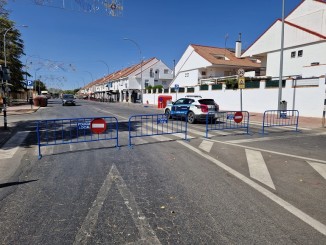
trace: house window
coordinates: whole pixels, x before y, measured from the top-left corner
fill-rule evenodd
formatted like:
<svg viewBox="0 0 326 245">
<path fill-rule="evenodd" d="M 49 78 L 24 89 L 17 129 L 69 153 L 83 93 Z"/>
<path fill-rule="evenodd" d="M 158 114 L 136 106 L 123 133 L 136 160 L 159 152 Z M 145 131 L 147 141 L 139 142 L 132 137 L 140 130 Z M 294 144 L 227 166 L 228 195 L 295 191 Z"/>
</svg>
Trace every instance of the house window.
<svg viewBox="0 0 326 245">
<path fill-rule="evenodd" d="M 292 51 L 294 52 L 291 52 L 291 58 L 295 58 L 296 56 L 296 51 Z"/>
<path fill-rule="evenodd" d="M 155 79 L 154 82 L 155 83 L 157 83 L 159 81 Z"/>
<path fill-rule="evenodd" d="M 185 77 L 189 77 L 189 73 L 185 73 Z"/>
<path fill-rule="evenodd" d="M 169 72 L 169 70 L 168 69 L 164 69 L 164 74 L 168 74 Z"/>
<path fill-rule="evenodd" d="M 145 88 L 149 86 L 149 80 L 145 80 Z"/>
<path fill-rule="evenodd" d="M 150 77 L 154 77 L 153 70 L 154 69 L 150 69 Z"/>
<path fill-rule="evenodd" d="M 299 50 L 298 53 L 298 57 L 302 57 L 303 55 L 303 50 Z"/>
<path fill-rule="evenodd" d="M 201 74 L 202 76 L 206 76 L 206 71 L 202 71 Z"/>
</svg>

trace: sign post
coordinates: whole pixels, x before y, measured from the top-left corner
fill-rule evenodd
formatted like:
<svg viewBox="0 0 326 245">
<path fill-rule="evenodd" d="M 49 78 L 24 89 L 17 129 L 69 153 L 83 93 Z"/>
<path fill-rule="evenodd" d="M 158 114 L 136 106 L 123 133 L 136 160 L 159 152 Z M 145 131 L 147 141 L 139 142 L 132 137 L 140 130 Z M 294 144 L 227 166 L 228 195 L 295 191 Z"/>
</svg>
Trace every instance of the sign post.
<svg viewBox="0 0 326 245">
<path fill-rule="evenodd" d="M 240 68 L 237 72 L 238 76 L 238 87 L 240 90 L 240 108 L 242 112 L 242 89 L 246 88 L 245 87 L 245 79 L 244 75 L 245 73 L 244 69 Z"/>
<path fill-rule="evenodd" d="M 175 85 L 176 99 L 177 101 L 177 96 L 179 88 L 179 86 L 180 85 L 176 84 Z"/>
</svg>

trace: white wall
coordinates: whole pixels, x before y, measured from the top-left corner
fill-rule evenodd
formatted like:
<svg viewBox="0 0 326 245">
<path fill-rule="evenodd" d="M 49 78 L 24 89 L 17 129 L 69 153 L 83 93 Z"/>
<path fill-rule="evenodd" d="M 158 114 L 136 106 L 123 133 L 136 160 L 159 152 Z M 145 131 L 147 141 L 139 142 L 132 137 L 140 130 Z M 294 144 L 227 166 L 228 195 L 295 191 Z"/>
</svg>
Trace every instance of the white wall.
<svg viewBox="0 0 326 245">
<path fill-rule="evenodd" d="M 326 82 L 325 78 L 319 78 L 319 87 L 308 87 L 292 88 L 292 80 L 286 80 L 286 87 L 282 89 L 282 100 L 287 101 L 287 110 L 293 110 L 293 105 L 294 91 L 295 93 L 295 102 L 294 109 L 299 110 L 300 116 L 317 117 L 322 117 L 324 107 L 325 91 L 326 87 L 325 82 Z M 242 94 L 243 98 L 243 110 L 251 112 L 255 112 L 262 113 L 267 110 L 276 110 L 278 107 L 278 95 L 279 91 L 278 88 L 269 88 L 265 89 L 262 83 L 259 89 L 244 89 Z M 227 90 L 225 89 L 219 90 L 199 91 L 199 87 L 197 86 L 194 93 L 188 93 L 192 94 L 200 95 L 204 98 L 213 98 L 219 105 L 221 110 L 240 110 L 240 90 Z M 157 105 L 157 101 L 159 94 L 144 94 L 144 101 L 148 100 L 149 104 L 153 104 Z M 170 94 L 162 94 L 165 95 L 172 95 L 174 101 L 178 98 L 184 97 L 187 93 L 179 93 L 177 94 L 174 93 Z"/>
<path fill-rule="evenodd" d="M 298 25 L 321 34 L 326 35 L 326 4 L 318 2 L 319 1 L 306 0 L 285 19 L 290 22 Z"/>
<path fill-rule="evenodd" d="M 283 76 L 287 76 L 300 75 L 303 77 L 308 77 L 308 74 L 304 74 L 304 68 L 311 65 L 311 63 L 319 61 L 320 65 L 326 64 L 326 42 L 318 43 L 285 49 L 283 57 L 284 59 Z M 280 52 L 275 52 L 271 53 L 268 53 L 267 64 L 266 70 L 268 76 L 277 77 L 279 76 Z M 325 74 L 325 66 L 320 66 L 318 67 L 314 67 L 315 72 L 314 76 L 318 77 Z M 303 56 L 298 58 L 298 51 L 303 49 Z M 291 59 L 291 54 L 292 50 L 296 52 L 296 57 Z"/>
</svg>

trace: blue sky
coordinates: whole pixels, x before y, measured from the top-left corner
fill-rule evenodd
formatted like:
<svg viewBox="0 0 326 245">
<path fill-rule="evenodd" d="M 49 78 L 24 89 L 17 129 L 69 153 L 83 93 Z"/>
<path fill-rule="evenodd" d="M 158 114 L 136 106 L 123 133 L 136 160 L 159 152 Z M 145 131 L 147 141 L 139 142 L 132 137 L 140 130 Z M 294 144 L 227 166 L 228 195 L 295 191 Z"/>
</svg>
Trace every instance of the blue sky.
<svg viewBox="0 0 326 245">
<path fill-rule="evenodd" d="M 21 31 L 25 46 L 26 56 L 22 57 L 22 62 L 27 65 L 29 73 L 44 81 L 48 87 L 53 87 L 65 89 L 73 89 L 84 85 L 107 74 L 134 64 L 140 61 L 139 51 L 133 42 L 123 40 L 123 38 L 129 38 L 135 41 L 140 47 L 144 59 L 155 57 L 162 60 L 168 67 L 173 68 L 173 60 L 178 61 L 189 44 L 196 44 L 220 47 L 224 47 L 226 34 L 228 34 L 227 47 L 234 47 L 239 33 L 242 33 L 243 48 L 247 48 L 282 14 L 282 0 L 229 0 L 225 1 L 211 0 L 123 0 L 123 15 L 119 17 L 114 17 L 101 13 L 87 13 L 74 10 L 35 5 L 32 0 L 9 0 L 7 7 L 11 12 L 10 19 L 16 22 L 16 25 L 28 25 L 28 28 L 17 27 Z M 285 0 L 285 14 L 290 13 L 302 0 Z M 59 4 L 63 0 L 52 0 L 55 4 Z"/>
</svg>

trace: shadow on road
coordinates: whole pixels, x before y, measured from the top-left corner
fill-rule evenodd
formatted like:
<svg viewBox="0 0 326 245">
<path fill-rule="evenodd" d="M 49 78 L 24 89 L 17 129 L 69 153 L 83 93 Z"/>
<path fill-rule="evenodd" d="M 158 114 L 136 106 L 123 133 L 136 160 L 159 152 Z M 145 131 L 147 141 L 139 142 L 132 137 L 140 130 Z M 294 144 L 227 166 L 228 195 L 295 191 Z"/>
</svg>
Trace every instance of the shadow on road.
<svg viewBox="0 0 326 245">
<path fill-rule="evenodd" d="M 3 188 L 13 186 L 24 184 L 26 184 L 32 182 L 39 181 L 37 180 L 27 180 L 29 181 L 14 182 L 12 182 L 0 184 L 0 188 Z"/>
</svg>

